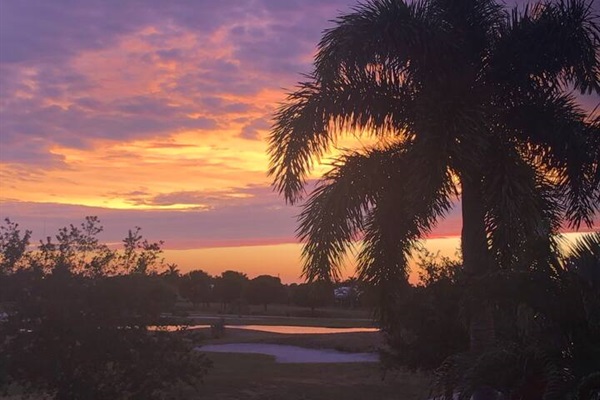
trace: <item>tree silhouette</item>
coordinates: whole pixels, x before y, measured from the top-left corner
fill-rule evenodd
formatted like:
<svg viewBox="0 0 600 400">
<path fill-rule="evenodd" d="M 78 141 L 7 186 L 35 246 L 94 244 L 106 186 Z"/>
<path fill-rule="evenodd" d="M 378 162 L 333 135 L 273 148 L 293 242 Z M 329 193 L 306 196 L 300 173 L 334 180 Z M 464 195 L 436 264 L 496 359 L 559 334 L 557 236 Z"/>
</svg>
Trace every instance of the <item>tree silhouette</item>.
<svg viewBox="0 0 600 400">
<path fill-rule="evenodd" d="M 162 241 L 156 242 L 150 242 L 142 236 L 140 227 L 135 227 L 135 229 L 128 231 L 128 236 L 122 240 L 124 249 L 119 258 L 120 266 L 128 272 L 134 272 L 142 274 L 146 274 L 154 271 L 154 269 L 161 265 L 163 261 L 160 257 L 162 251 L 161 247 L 163 243 Z"/>
<path fill-rule="evenodd" d="M 0 226 L 0 276 L 11 273 L 18 267 L 20 262 L 24 257 L 27 251 L 27 247 L 29 246 L 32 232 L 27 229 L 22 235 L 17 223 L 10 222 L 10 219 L 6 218 L 4 221 L 6 225 Z"/>
<path fill-rule="evenodd" d="M 333 300 L 333 288 L 330 283 L 323 281 L 319 281 L 317 282 L 312 282 L 298 285 L 293 287 L 292 294 L 292 300 L 294 304 L 303 307 L 308 307 L 311 309 L 311 313 L 314 314 L 316 308 L 327 306 L 332 304 Z"/>
<path fill-rule="evenodd" d="M 179 290 L 181 295 L 195 305 L 202 303 L 208 304 L 213 298 L 213 284 L 214 280 L 207 272 L 200 270 L 194 270 L 182 276 L 179 281 Z"/>
<path fill-rule="evenodd" d="M 290 203 L 301 201 L 312 164 L 335 145 L 339 137 L 349 131 L 370 135 L 379 140 L 374 146 L 347 152 L 338 158 L 308 199 L 300 216 L 299 236 L 303 240 L 304 276 L 309 280 L 335 280 L 343 254 L 358 240 L 363 240 L 358 257 L 358 276 L 379 288 L 383 327 L 389 326 L 399 290 L 407 286 L 407 260 L 412 250 L 448 213 L 456 196 L 460 196 L 462 211 L 462 254 L 468 287 L 474 292 L 469 305 L 470 347 L 475 354 L 495 341 L 491 307 L 484 293 L 475 297 L 483 279 L 499 269 L 544 267 L 551 264 L 556 245 L 552 237 L 563 221 L 572 227 L 591 223 L 600 203 L 600 117 L 587 115 L 577 104 L 570 88 L 586 93 L 600 93 L 600 28 L 589 2 L 581 0 L 560 1 L 508 12 L 495 0 L 428 0 L 409 3 L 397 0 L 373 0 L 357 6 L 352 13 L 340 16 L 320 40 L 314 71 L 279 109 L 270 139 L 271 173 L 275 186 Z"/>
<path fill-rule="evenodd" d="M 98 218 L 94 216 L 87 216 L 84 222 L 77 226 L 71 224 L 67 227 L 60 228 L 54 238 L 50 236 L 44 241 L 40 241 L 38 248 L 39 252 L 33 255 L 34 261 L 41 269 L 55 273 L 70 274 L 68 273 L 82 274 L 88 276 L 98 276 L 115 273 L 117 267 L 114 262 L 117 257 L 117 253 L 104 244 L 100 243 L 97 237 L 103 230 Z"/>
<path fill-rule="evenodd" d="M 260 275 L 248 282 L 246 293 L 246 297 L 251 304 L 261 304 L 264 306 L 264 310 L 267 311 L 268 305 L 273 303 L 282 302 L 285 297 L 285 289 L 281 282 L 280 278 L 267 275 Z"/>
<path fill-rule="evenodd" d="M 240 272 L 228 270 L 223 272 L 221 275 L 215 278 L 214 289 L 215 297 L 221 301 L 224 306 L 232 306 L 234 302 L 239 306 L 244 295 L 248 280 L 247 276 Z"/>
</svg>

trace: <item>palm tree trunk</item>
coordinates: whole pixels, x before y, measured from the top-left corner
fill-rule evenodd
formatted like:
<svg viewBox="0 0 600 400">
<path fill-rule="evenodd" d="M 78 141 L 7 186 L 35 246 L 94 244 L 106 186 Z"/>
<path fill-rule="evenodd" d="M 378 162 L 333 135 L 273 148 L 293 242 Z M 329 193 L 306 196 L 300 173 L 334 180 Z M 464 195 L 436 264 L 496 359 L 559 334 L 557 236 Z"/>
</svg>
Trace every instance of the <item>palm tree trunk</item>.
<svg viewBox="0 0 600 400">
<path fill-rule="evenodd" d="M 463 178 L 461 182 L 462 186 L 462 217 L 463 221 L 462 234 L 462 245 L 463 263 L 467 278 L 467 287 L 470 291 L 468 295 L 470 347 L 471 352 L 479 353 L 488 348 L 494 343 L 495 339 L 494 323 L 491 305 L 476 294 L 482 292 L 474 286 L 480 283 L 482 277 L 490 271 L 491 265 L 484 220 L 484 212 L 483 197 L 481 193 L 481 180 L 477 178 Z"/>
</svg>

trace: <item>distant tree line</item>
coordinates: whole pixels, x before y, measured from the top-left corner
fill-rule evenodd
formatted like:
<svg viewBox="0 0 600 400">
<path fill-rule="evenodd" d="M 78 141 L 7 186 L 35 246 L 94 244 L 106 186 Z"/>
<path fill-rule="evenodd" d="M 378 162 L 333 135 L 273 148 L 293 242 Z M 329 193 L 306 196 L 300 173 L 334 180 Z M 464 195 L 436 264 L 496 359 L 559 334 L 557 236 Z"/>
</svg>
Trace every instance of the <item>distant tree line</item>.
<svg viewBox="0 0 600 400">
<path fill-rule="evenodd" d="M 249 280 L 246 274 L 236 271 L 228 270 L 214 277 L 202 270 L 194 270 L 181 275 L 176 271 L 170 272 L 170 282 L 182 300 L 188 301 L 195 307 L 219 302 L 222 312 L 241 312 L 246 305 L 262 305 L 265 313 L 272 304 L 306 307 L 313 311 L 319 308 L 332 306 L 345 307 L 370 307 L 370 302 L 367 289 L 362 287 L 356 280 L 352 279 L 332 284 L 321 282 L 283 284 L 278 277 L 267 275 L 261 275 Z M 339 288 L 345 288 L 340 292 Z"/>
</svg>

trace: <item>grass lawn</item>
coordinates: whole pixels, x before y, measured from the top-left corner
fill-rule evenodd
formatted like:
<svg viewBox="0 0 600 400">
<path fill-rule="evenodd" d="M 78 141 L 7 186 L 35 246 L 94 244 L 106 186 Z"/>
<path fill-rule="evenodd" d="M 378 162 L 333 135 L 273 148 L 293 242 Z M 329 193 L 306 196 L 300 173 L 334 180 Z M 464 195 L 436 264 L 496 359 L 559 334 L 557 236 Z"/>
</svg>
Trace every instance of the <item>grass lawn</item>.
<svg viewBox="0 0 600 400">
<path fill-rule="evenodd" d="M 294 317 L 272 316 L 255 316 L 221 315 L 191 315 L 185 319 L 191 325 L 209 325 L 222 318 L 226 325 L 274 325 L 297 326 L 309 326 L 339 328 L 349 328 L 374 327 L 375 325 L 373 321 L 369 319 L 359 319 L 328 317 Z"/>
<path fill-rule="evenodd" d="M 384 379 L 378 363 L 310 364 L 277 364 L 271 356 L 248 354 L 209 353 L 209 357 L 214 363 L 205 379 L 204 392 L 199 398 L 229 400 L 262 399 L 266 400 L 271 399 L 296 400 L 305 399 L 320 400 L 339 399 L 344 400 L 387 399 L 420 400 L 428 398 L 430 379 L 424 375 L 399 372 L 388 373 Z"/>
<path fill-rule="evenodd" d="M 264 324 L 283 325 L 282 321 L 298 320 L 297 325 L 313 325 L 322 326 L 319 321 L 327 320 L 331 327 L 349 327 L 372 326 L 373 322 L 372 310 L 361 308 L 352 308 L 332 307 L 320 308 L 313 310 L 306 308 L 290 305 L 276 304 L 270 305 L 266 311 L 262 306 L 248 305 L 239 310 L 224 310 L 220 304 L 212 303 L 208 305 L 199 305 L 195 307 L 188 305 L 180 304 L 179 309 L 175 314 L 191 320 L 195 323 L 203 323 L 216 317 L 223 317 L 231 324 L 235 324 L 239 320 L 239 324 L 250 324 L 252 320 L 264 321 Z"/>
<path fill-rule="evenodd" d="M 179 304 L 179 310 L 173 313 L 163 314 L 163 324 L 168 325 L 186 324 L 193 325 L 210 325 L 221 319 L 228 325 L 274 325 L 297 326 L 310 326 L 334 328 L 361 328 L 366 327 L 370 328 L 376 326 L 371 309 L 357 309 L 334 307 L 321 308 L 313 310 L 296 306 L 276 304 L 270 305 L 266 311 L 262 306 L 250 305 L 245 306 L 243 310 L 237 310 L 236 312 L 224 311 L 220 304 L 212 303 L 208 305 L 200 305 L 193 307 L 188 304 Z"/>
<path fill-rule="evenodd" d="M 420 400 L 430 398 L 431 377 L 426 375 L 395 371 L 384 374 L 379 363 L 299 364 L 276 364 L 273 357 L 259 354 L 206 353 L 213 364 L 204 380 L 200 395 L 190 393 L 185 390 L 180 391 L 174 386 L 174 398 L 185 400 L 203 399 L 232 400 L 260 399 L 307 400 L 354 400 L 385 399 Z M 339 350 L 359 352 L 376 350 L 383 342 L 380 332 L 341 333 L 337 334 L 283 334 L 228 328 L 223 338 L 209 339 L 210 329 L 202 329 L 185 332 L 189 339 L 198 344 L 235 343 L 265 343 L 284 344 L 312 348 L 331 348 Z M 3 398 L 15 400 L 21 396 L 9 396 Z M 34 400 L 42 399 L 42 397 L 33 397 Z"/>
<path fill-rule="evenodd" d="M 206 353 L 214 363 L 205 379 L 204 394 L 199 398 L 224 399 L 280 399 L 289 400 L 312 399 L 316 400 L 335 399 L 349 400 L 356 399 L 401 399 L 405 400 L 416 399 L 422 400 L 430 397 L 431 377 L 426 375 L 395 371 L 384 374 L 379 363 L 301 364 L 276 364 L 273 357 L 257 354 Z M 310 348 L 331 348 L 343 351 L 361 352 L 366 351 L 375 351 L 384 343 L 379 332 L 324 334 L 279 334 L 266 332 L 228 328 L 223 338 L 203 340 L 204 344 L 229 343 L 263 343 L 284 344 Z M 201 335 L 210 333 L 200 331 L 195 334 Z"/>
</svg>

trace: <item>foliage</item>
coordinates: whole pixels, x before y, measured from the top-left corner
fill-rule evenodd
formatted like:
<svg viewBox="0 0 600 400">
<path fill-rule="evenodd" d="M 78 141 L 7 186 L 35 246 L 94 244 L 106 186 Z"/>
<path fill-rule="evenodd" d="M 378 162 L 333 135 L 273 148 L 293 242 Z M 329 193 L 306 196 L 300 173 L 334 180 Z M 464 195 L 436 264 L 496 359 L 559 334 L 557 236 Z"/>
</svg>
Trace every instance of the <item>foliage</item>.
<svg viewBox="0 0 600 400">
<path fill-rule="evenodd" d="M 249 280 L 245 274 L 235 271 L 228 270 L 223 272 L 221 275 L 215 278 L 214 291 L 215 298 L 221 301 L 225 305 L 231 306 L 234 302 L 239 306 L 243 298 Z"/>
<path fill-rule="evenodd" d="M 18 228 L 18 224 L 14 223 L 7 218 L 5 220 L 5 225 L 0 226 L 0 275 L 3 275 L 11 273 L 20 266 L 20 263 L 26 254 L 27 248 L 29 245 L 32 232 L 27 230 L 21 236 L 21 232 Z"/>
<path fill-rule="evenodd" d="M 57 399 L 158 399 L 169 398 L 172 386 L 184 387 L 196 392 L 210 363 L 179 335 L 147 329 L 159 321 L 160 313 L 170 310 L 174 305 L 175 293 L 160 275 L 144 273 L 149 269 L 118 268 L 117 260 L 122 259 L 121 254 L 98 242 L 96 235 L 102 231 L 98 218 L 88 217 L 81 228 L 73 227 L 60 229 L 55 242 L 50 239 L 41 243 L 38 251 L 25 253 L 20 268 L 2 276 L 3 305 L 8 315 L 0 324 L 0 390 L 16 383 L 32 393 L 46 393 Z M 161 249 L 131 246 L 130 259 L 146 260 L 135 265 L 151 266 L 152 256 Z M 17 235 L 11 235 L 13 242 L 22 242 L 23 238 Z M 9 243 L 5 249 L 15 248 L 14 243 Z"/>
<path fill-rule="evenodd" d="M 453 261 L 422 249 L 419 255 L 417 265 L 420 272 L 420 280 L 419 285 L 405 289 L 396 301 L 389 325 L 385 333 L 389 349 L 383 353 L 383 361 L 388 368 L 407 367 L 412 370 L 434 370 L 448 357 L 454 354 L 467 351 L 469 339 L 463 299 L 464 273 L 462 266 L 457 261 Z"/>
<path fill-rule="evenodd" d="M 461 259 L 452 259 L 446 256 L 440 256 L 439 252 L 433 253 L 423 247 L 418 250 L 416 263 L 419 277 L 418 286 L 428 287 L 438 282 L 444 281 L 449 282 L 456 283 L 462 272 Z"/>
<path fill-rule="evenodd" d="M 312 312 L 317 308 L 333 304 L 333 287 L 329 282 L 323 281 L 318 281 L 298 285 L 293 287 L 292 298 L 293 303 L 302 307 L 310 307 Z"/>
<path fill-rule="evenodd" d="M 544 268 L 533 268 L 526 270 L 502 271 L 478 282 L 478 288 L 464 290 L 468 284 L 461 265 L 425 252 L 421 253 L 419 266 L 422 271 L 420 284 L 404 291 L 395 304 L 392 322 L 385 333 L 389 347 L 383 358 L 386 366 L 391 368 L 408 367 L 414 370 L 436 370 L 437 380 L 433 393 L 451 398 L 457 394 L 467 400 L 474 392 L 483 388 L 494 398 L 495 393 L 501 393 L 508 399 L 591 399 L 600 394 L 600 384 L 597 374 L 600 369 L 600 287 L 597 273 L 600 269 L 600 232 L 585 236 L 574 244 L 571 255 L 563 260 L 562 267 L 551 274 Z M 494 312 L 498 340 L 494 346 L 479 354 L 468 351 L 469 334 L 465 317 L 469 296 L 482 296 L 473 292 L 483 290 L 496 306 Z"/>
<path fill-rule="evenodd" d="M 285 296 L 285 289 L 281 282 L 280 278 L 267 275 L 261 275 L 249 281 L 246 292 L 246 296 L 250 304 L 263 304 L 266 312 L 268 304 L 281 303 Z"/>
<path fill-rule="evenodd" d="M 98 235 L 104 230 L 96 216 L 87 216 L 84 221 L 79 227 L 72 224 L 67 227 L 60 228 L 54 238 L 48 236 L 44 241 L 40 241 L 37 252 L 29 252 L 27 256 L 31 257 L 30 265 L 48 272 L 59 271 L 91 276 L 113 275 L 119 273 L 139 273 L 146 274 L 154 272 L 163 265 L 160 258 L 162 242 L 150 242 L 141 235 L 141 230 L 138 226 L 133 230 L 129 230 L 128 235 L 123 241 L 123 249 L 119 251 L 110 248 L 105 244 L 99 242 Z"/>
<path fill-rule="evenodd" d="M 179 293 L 185 298 L 195 305 L 202 303 L 209 303 L 213 298 L 213 283 L 214 279 L 207 273 L 201 270 L 194 270 L 182 276 L 179 281 Z"/>
<path fill-rule="evenodd" d="M 135 230 L 128 230 L 128 236 L 123 241 L 124 249 L 119 261 L 123 269 L 128 272 L 147 273 L 152 271 L 156 267 L 163 264 L 160 255 L 163 252 L 161 248 L 163 241 L 155 242 L 150 242 L 141 235 L 141 228 L 135 226 Z"/>
<path fill-rule="evenodd" d="M 488 294 L 499 305 L 495 311 L 499 341 L 495 346 L 480 354 L 458 352 L 448 357 L 438 370 L 440 391 L 450 398 L 455 391 L 461 393 L 461 398 L 468 398 L 477 388 L 486 387 L 502 393 L 510 399 L 591 399 L 600 395 L 600 381 L 597 376 L 600 369 L 600 288 L 597 273 L 600 269 L 600 232 L 586 236 L 574 245 L 572 255 L 562 262 L 563 267 L 553 275 L 537 270 L 509 272 L 497 275 L 487 286 Z"/>
<path fill-rule="evenodd" d="M 129 276 L 102 278 L 86 278 L 53 274 L 36 281 L 18 300 L 7 321 L 0 325 L 1 332 L 7 340 L 2 347 L 2 356 L 9 380 L 19 382 L 54 394 L 57 399 L 89 398 L 106 399 L 133 398 L 160 398 L 158 394 L 168 392 L 169 386 L 180 380 L 197 387 L 208 365 L 201 355 L 194 352 L 190 346 L 175 338 L 173 334 L 147 331 L 148 324 L 156 321 L 159 312 L 164 310 L 164 302 L 170 300 L 157 298 L 161 283 L 149 277 Z"/>
<path fill-rule="evenodd" d="M 98 217 L 88 216 L 79 228 L 72 224 L 67 227 L 60 228 L 54 240 L 49 235 L 45 241 L 40 241 L 37 252 L 32 254 L 33 264 L 37 267 L 47 272 L 68 273 L 74 273 L 89 276 L 98 276 L 115 273 L 116 266 L 114 262 L 117 257 L 116 252 L 110 249 L 106 245 L 99 242 L 97 235 L 103 231 L 103 227 L 99 225 Z"/>
</svg>

